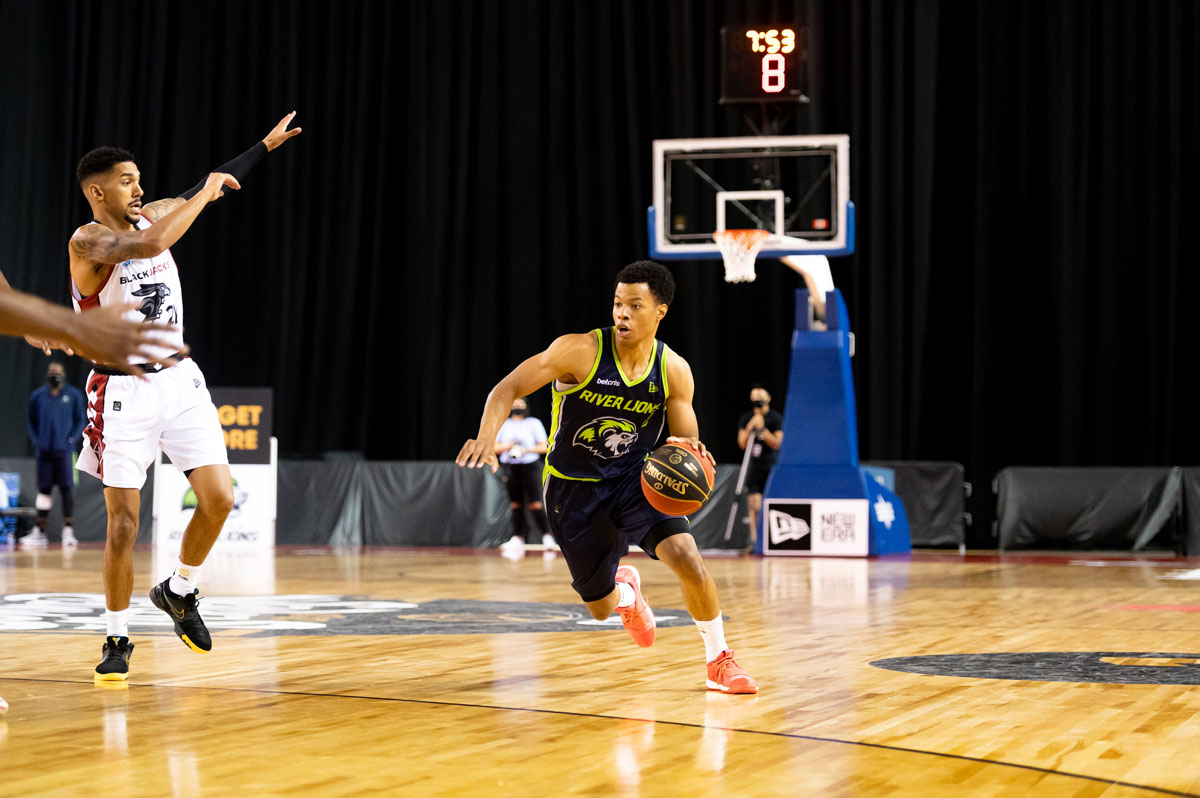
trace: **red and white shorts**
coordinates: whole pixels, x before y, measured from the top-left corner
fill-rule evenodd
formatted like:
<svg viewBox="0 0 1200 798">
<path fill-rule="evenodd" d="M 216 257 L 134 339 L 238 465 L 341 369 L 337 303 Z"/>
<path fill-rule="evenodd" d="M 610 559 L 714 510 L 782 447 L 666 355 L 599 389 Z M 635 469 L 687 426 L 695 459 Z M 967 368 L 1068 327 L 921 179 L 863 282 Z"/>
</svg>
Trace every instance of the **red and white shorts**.
<svg viewBox="0 0 1200 798">
<path fill-rule="evenodd" d="M 192 359 L 186 358 L 174 366 L 147 375 L 146 380 L 124 375 L 116 376 L 90 372 L 87 383 L 88 420 L 77 468 L 99 478 L 106 487 L 141 489 L 144 484 L 147 470 L 160 447 L 177 468 L 184 471 L 208 465 L 229 464 L 221 425 L 201 371 Z"/>
</svg>

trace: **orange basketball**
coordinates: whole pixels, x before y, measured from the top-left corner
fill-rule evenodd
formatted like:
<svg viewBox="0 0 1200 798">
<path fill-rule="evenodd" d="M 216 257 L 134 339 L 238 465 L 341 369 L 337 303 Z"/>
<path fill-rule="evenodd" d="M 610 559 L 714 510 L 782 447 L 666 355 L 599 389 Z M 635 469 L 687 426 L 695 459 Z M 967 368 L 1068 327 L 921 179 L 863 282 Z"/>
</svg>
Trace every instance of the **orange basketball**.
<svg viewBox="0 0 1200 798">
<path fill-rule="evenodd" d="M 683 516 L 697 512 L 712 493 L 714 482 L 714 470 L 712 464 L 695 447 L 676 443 L 669 443 L 651 452 L 643 466 L 641 481 L 642 491 L 651 505 L 661 512 L 673 516 Z"/>
</svg>

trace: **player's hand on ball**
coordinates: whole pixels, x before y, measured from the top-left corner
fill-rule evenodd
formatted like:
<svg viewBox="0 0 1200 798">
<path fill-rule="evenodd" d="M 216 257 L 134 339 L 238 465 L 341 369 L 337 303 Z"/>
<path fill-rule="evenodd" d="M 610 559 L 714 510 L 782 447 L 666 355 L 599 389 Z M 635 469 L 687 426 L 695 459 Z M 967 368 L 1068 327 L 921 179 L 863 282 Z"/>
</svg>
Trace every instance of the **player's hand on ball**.
<svg viewBox="0 0 1200 798">
<path fill-rule="evenodd" d="M 499 462 L 494 450 L 494 443 L 473 439 L 469 439 L 462 448 L 455 461 L 459 467 L 476 468 L 490 467 L 494 474 L 498 469 Z"/>
<path fill-rule="evenodd" d="M 709 462 L 715 466 L 715 460 L 702 442 L 696 437 L 689 437 L 669 436 L 666 441 L 668 443 L 677 443 L 693 447 L 699 452 L 701 456 L 707 458 Z"/>
</svg>

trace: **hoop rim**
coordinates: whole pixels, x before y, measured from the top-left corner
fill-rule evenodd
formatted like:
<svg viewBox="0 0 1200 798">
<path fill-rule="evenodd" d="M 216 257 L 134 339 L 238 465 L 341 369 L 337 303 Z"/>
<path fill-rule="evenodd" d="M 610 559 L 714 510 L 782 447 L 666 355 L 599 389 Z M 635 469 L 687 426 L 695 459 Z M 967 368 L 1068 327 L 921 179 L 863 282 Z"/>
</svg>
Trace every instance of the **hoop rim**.
<svg viewBox="0 0 1200 798">
<path fill-rule="evenodd" d="M 759 228 L 730 228 L 713 231 L 713 236 L 714 240 L 718 240 L 722 238 L 736 238 L 734 239 L 749 238 L 760 239 L 770 237 L 771 233 L 767 230 Z"/>
</svg>

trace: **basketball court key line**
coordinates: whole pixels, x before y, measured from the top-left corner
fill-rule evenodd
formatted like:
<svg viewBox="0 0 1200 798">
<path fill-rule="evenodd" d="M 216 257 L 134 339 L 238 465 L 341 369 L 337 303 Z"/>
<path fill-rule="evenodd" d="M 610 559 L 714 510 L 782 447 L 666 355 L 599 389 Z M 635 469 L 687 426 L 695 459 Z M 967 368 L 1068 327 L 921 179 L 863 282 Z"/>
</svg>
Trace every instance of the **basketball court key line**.
<svg viewBox="0 0 1200 798">
<path fill-rule="evenodd" d="M 682 728 L 723 730 L 730 732 L 860 747 L 881 750 L 922 755 L 1042 773 L 1055 776 L 1083 780 L 1116 787 L 1122 787 L 1182 798 L 1200 798 L 1199 794 L 1023 764 L 907 747 L 827 737 L 750 729 L 744 729 L 683 722 L 537 708 L 517 707 L 422 699 L 250 688 L 150 684 L 125 682 L 129 689 L 138 688 L 177 690 L 234 692 L 272 695 L 351 699 L 512 712 L 522 712 L 571 717 L 640 722 Z M 91 681 L 63 679 L 36 679 L 3 677 L 0 681 L 92 685 Z"/>
</svg>

